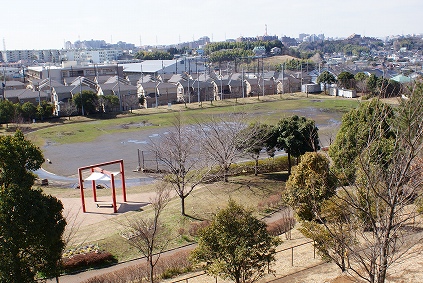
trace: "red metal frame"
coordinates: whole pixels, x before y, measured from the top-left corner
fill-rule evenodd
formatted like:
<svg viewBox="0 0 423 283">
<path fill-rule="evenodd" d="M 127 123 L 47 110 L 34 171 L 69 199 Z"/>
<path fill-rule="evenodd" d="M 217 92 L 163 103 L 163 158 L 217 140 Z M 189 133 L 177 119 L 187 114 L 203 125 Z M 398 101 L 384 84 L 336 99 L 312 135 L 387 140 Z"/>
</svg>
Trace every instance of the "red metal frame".
<svg viewBox="0 0 423 283">
<path fill-rule="evenodd" d="M 112 195 L 112 201 L 114 213 L 117 213 L 116 194 L 114 173 L 101 169 L 100 166 L 105 166 L 120 163 L 120 171 L 122 183 L 123 202 L 127 202 L 126 193 L 125 177 L 124 170 L 124 164 L 122 159 L 113 161 L 92 165 L 78 168 L 79 181 L 80 193 L 81 193 L 82 209 L 85 214 L 86 210 L 85 205 L 84 189 L 83 185 L 84 181 L 82 177 L 82 171 L 90 169 L 91 173 L 95 171 L 100 172 L 106 175 L 108 175 L 111 179 Z M 91 183 L 92 185 L 94 202 L 97 202 L 96 185 L 95 180 L 92 180 Z"/>
</svg>

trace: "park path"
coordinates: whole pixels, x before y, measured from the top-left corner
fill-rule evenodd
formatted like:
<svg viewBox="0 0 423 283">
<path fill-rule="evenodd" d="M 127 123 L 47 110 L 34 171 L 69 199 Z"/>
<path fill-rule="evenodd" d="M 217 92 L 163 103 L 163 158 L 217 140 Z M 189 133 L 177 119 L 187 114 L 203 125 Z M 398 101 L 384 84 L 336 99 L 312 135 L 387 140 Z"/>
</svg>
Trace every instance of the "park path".
<svg viewBox="0 0 423 283">
<path fill-rule="evenodd" d="M 89 279 L 93 277 L 123 269 L 127 267 L 134 266 L 140 264 L 145 263 L 145 258 L 139 258 L 130 261 L 124 262 L 108 267 L 99 269 L 95 269 L 82 272 L 74 274 L 61 276 L 59 279 L 59 283 L 78 283 Z M 167 256 L 171 255 L 176 252 L 193 249 L 195 246 L 195 244 L 191 244 L 186 246 L 171 250 L 162 253 L 163 256 Z M 56 279 L 49 279 L 46 283 L 56 283 Z"/>
</svg>

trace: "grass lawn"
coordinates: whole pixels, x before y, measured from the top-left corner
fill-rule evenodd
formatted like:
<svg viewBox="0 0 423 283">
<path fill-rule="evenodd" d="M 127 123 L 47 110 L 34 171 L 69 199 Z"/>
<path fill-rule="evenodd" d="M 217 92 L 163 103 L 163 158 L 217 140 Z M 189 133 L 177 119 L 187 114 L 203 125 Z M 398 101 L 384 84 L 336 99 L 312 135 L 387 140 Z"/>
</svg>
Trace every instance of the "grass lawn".
<svg viewBox="0 0 423 283">
<path fill-rule="evenodd" d="M 231 177 L 228 183 L 219 182 L 203 185 L 194 190 L 186 200 L 185 203 L 186 212 L 189 217 L 183 217 L 181 214 L 181 203 L 179 197 L 174 197 L 169 203 L 162 214 L 161 221 L 170 232 L 172 240 L 169 246 L 171 248 L 191 243 L 195 240 L 189 233 L 190 223 L 211 219 L 218 210 L 225 207 L 230 198 L 256 211 L 258 217 L 265 215 L 257 210 L 257 204 L 261 202 L 271 195 L 278 194 L 284 189 L 285 185 L 286 173 L 274 173 L 256 176 L 241 176 Z M 80 227 L 73 240 L 74 243 L 95 244 L 99 244 L 100 248 L 108 251 L 115 255 L 118 261 L 125 261 L 142 256 L 134 248 L 129 245 L 125 239 L 121 236 L 121 232 L 125 231 L 124 223 L 133 217 L 140 217 L 147 218 L 152 215 L 152 209 L 148 206 L 144 206 L 143 210 L 124 213 L 113 218 L 82 227 Z M 73 196 L 68 193 L 69 189 L 59 189 L 49 188 L 44 191 L 59 198 L 64 197 L 79 197 L 79 190 L 70 190 L 78 195 Z M 131 190 L 131 193 L 146 192 L 153 190 L 155 185 L 150 185 Z M 108 189 L 106 193 L 111 193 Z M 86 195 L 89 196 L 89 190 Z M 100 189 L 99 193 L 103 193 Z"/>
<path fill-rule="evenodd" d="M 319 124 L 319 120 L 327 120 L 329 115 L 338 119 L 347 111 L 359 105 L 359 100 L 353 99 L 336 98 L 324 95 L 309 95 L 309 97 L 302 93 L 273 95 L 257 98 L 231 99 L 227 100 L 202 103 L 201 108 L 198 103 L 189 104 L 186 108 L 184 104 L 172 105 L 171 110 L 166 106 L 155 108 L 134 110 L 133 113 L 118 115 L 117 119 L 98 116 L 94 119 L 83 117 L 74 117 L 70 120 L 62 118 L 56 123 L 52 121 L 46 122 L 38 122 L 34 124 L 25 124 L 25 130 L 37 130 L 27 135 L 37 146 L 43 146 L 47 142 L 63 144 L 82 142 L 91 142 L 103 134 L 111 134 L 132 131 L 140 131 L 146 129 L 169 126 L 174 113 L 181 111 L 182 115 L 189 119 L 200 120 L 206 116 L 228 113 L 246 113 L 251 121 L 259 121 L 270 124 L 275 124 L 279 119 L 296 114 L 300 116 L 309 116 Z M 11 125 L 10 130 L 17 125 Z"/>
</svg>

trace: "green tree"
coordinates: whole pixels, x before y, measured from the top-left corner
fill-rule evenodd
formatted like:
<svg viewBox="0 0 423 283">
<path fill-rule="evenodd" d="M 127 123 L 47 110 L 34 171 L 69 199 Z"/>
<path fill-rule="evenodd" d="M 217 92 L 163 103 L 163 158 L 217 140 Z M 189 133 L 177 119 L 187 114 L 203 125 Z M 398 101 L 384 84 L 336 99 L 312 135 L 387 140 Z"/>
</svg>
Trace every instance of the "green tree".
<svg viewBox="0 0 423 283">
<path fill-rule="evenodd" d="M 53 107 L 52 103 L 46 101 L 42 101 L 41 104 L 41 105 L 43 109 L 44 114 L 43 118 L 49 118 L 53 116 L 54 105 Z"/>
<path fill-rule="evenodd" d="M 277 125 L 274 126 L 271 136 L 268 141 L 268 148 L 272 148 L 274 147 L 278 149 L 283 150 L 288 154 L 288 174 L 291 175 L 291 156 L 298 158 L 299 157 L 306 152 L 315 151 L 319 150 L 319 144 L 318 129 L 315 125 L 314 120 L 310 120 L 304 117 L 300 117 L 296 115 L 289 118 L 284 118 L 279 121 Z"/>
<path fill-rule="evenodd" d="M 267 231 L 265 223 L 255 218 L 250 211 L 230 200 L 228 204 L 227 208 L 220 210 L 213 219 L 210 225 L 200 230 L 198 246 L 192 253 L 192 257 L 196 263 L 205 263 L 205 271 L 210 274 L 233 280 L 237 283 L 251 282 L 255 282 L 263 276 L 270 263 L 275 260 L 275 248 L 280 242 L 278 238 L 270 236 Z"/>
<path fill-rule="evenodd" d="M 119 107 L 120 104 L 119 97 L 115 95 L 105 95 L 100 98 L 102 98 L 102 102 L 104 109 L 104 111 L 111 111 L 111 110 L 116 108 Z"/>
<path fill-rule="evenodd" d="M 329 170 L 329 161 L 324 155 L 314 152 L 307 152 L 301 157 L 301 161 L 298 166 L 295 166 L 286 184 L 286 190 L 283 194 L 285 200 L 296 212 L 299 219 L 311 221 L 317 219 L 319 214 L 322 201 L 330 198 L 335 192 L 336 182 Z"/>
<path fill-rule="evenodd" d="M 39 120 L 43 120 L 43 119 L 45 115 L 45 109 L 40 105 L 39 104 L 36 108 L 36 115 Z"/>
<path fill-rule="evenodd" d="M 30 171 L 39 169 L 44 160 L 40 149 L 25 139 L 22 132 L 17 131 L 14 136 L 6 136 L 0 137 L 0 190 L 0 281 L 8 283 L 29 282 L 35 282 L 35 277 L 37 273 L 49 276 L 56 276 L 60 269 L 58 264 L 63 246 L 62 236 L 66 223 L 62 215 L 63 206 L 61 202 L 54 197 L 43 194 L 41 190 L 32 188 L 36 176 Z"/>
<path fill-rule="evenodd" d="M 97 94 L 93 91 L 89 90 L 86 90 L 82 91 L 82 95 L 79 93 L 75 94 L 72 99 L 73 102 L 76 106 L 79 112 L 82 113 L 82 109 L 84 109 L 84 114 L 95 113 L 97 109 L 96 108 L 98 104 L 98 98 Z"/>
<path fill-rule="evenodd" d="M 351 89 L 355 87 L 355 80 L 354 75 L 349 72 L 345 71 L 342 71 L 338 76 L 338 83 L 340 87 L 348 89 Z"/>
<path fill-rule="evenodd" d="M 378 78 L 373 74 L 371 74 L 367 80 L 367 89 L 373 94 L 375 94 L 377 91 L 377 82 Z"/>
<path fill-rule="evenodd" d="M 329 149 L 329 154 L 333 161 L 333 168 L 335 172 L 341 175 L 349 182 L 355 181 L 356 163 L 356 158 L 367 144 L 369 138 L 373 139 L 377 137 L 385 140 L 388 144 L 395 136 L 391 128 L 391 123 L 394 113 L 391 107 L 377 99 L 374 99 L 369 102 L 363 103 L 356 109 L 354 109 L 344 115 L 342 119 L 342 123 L 334 142 Z"/>
<path fill-rule="evenodd" d="M 4 136 L 0 137 L 1 142 L 0 145 L 0 185 L 7 187 L 11 184 L 16 184 L 24 186 L 28 186 L 33 184 L 35 180 L 35 176 L 31 171 L 39 169 L 44 161 L 43 155 L 40 149 L 25 139 L 23 133 L 18 131 L 12 136 Z"/>
<path fill-rule="evenodd" d="M 29 102 L 25 102 L 21 107 L 22 115 L 25 119 L 30 120 L 34 119 L 36 116 L 37 108 L 33 103 Z"/>
<path fill-rule="evenodd" d="M 6 124 L 6 125 L 10 123 L 14 117 L 15 113 L 15 108 L 12 102 L 8 100 L 3 100 L 1 101 L 0 102 L 0 124 Z"/>
<path fill-rule="evenodd" d="M 323 71 L 318 77 L 317 79 L 317 83 L 323 83 L 324 85 L 324 89 L 325 95 L 327 92 L 327 84 L 331 84 L 336 82 L 336 80 L 335 76 L 331 73 L 327 71 Z"/>
<path fill-rule="evenodd" d="M 369 77 L 363 72 L 358 72 L 358 74 L 357 72 L 355 76 L 354 74 L 354 79 L 357 81 L 364 81 Z"/>
<path fill-rule="evenodd" d="M 173 59 L 173 55 L 168 52 L 164 51 L 157 50 L 155 51 L 139 51 L 134 57 L 135 59 L 150 60 L 169 60 Z"/>
<path fill-rule="evenodd" d="M 367 81 L 369 77 L 364 73 L 363 72 L 359 72 L 354 76 L 356 88 L 357 90 L 358 91 L 362 93 L 367 93 L 368 90 L 367 85 Z"/>
</svg>

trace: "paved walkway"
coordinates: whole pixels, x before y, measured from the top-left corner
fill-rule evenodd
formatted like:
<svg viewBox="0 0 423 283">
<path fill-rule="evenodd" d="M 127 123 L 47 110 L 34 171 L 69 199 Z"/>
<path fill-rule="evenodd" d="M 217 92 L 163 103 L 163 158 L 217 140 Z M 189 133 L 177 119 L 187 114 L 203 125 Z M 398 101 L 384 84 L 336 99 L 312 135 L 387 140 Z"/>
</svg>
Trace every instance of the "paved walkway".
<svg viewBox="0 0 423 283">
<path fill-rule="evenodd" d="M 143 263 L 145 263 L 145 258 L 140 258 L 130 261 L 121 263 L 105 268 L 91 270 L 75 274 L 62 276 L 58 279 L 60 283 L 78 283 L 96 276 L 115 271 L 128 267 Z M 188 245 L 174 250 L 170 250 L 162 254 L 163 256 L 170 255 L 175 252 L 180 251 L 193 249 L 195 246 L 193 243 L 192 245 Z M 55 283 L 56 281 L 55 279 L 51 279 L 46 281 L 49 283 Z"/>
</svg>

